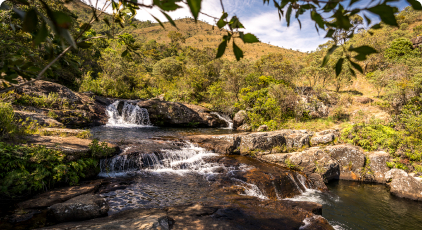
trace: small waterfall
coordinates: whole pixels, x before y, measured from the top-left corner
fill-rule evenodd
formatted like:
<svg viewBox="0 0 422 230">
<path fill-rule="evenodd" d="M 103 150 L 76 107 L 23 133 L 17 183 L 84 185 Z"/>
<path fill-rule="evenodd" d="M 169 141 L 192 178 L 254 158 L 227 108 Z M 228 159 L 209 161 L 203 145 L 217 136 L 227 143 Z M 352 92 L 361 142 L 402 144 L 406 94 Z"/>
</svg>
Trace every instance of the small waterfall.
<svg viewBox="0 0 422 230">
<path fill-rule="evenodd" d="M 113 127 L 148 127 L 152 126 L 152 125 L 149 119 L 149 115 L 147 109 L 141 108 L 137 105 L 134 105 L 125 101 L 116 101 L 111 104 L 106 108 L 106 112 L 109 118 L 107 125 Z"/>
<path fill-rule="evenodd" d="M 244 189 L 245 195 L 249 196 L 253 196 L 263 200 L 267 200 L 270 199 L 266 196 L 264 194 L 255 184 L 252 184 L 248 183 L 236 178 L 232 178 L 230 179 L 238 183 L 237 187 L 238 186 L 241 187 Z"/>
<path fill-rule="evenodd" d="M 219 117 L 219 119 L 220 119 L 226 122 L 228 126 L 227 125 L 226 129 L 233 129 L 233 121 L 226 115 L 222 115 L 216 112 L 211 112 L 211 114 L 213 114 Z"/>
<path fill-rule="evenodd" d="M 215 163 L 208 163 L 203 159 L 207 157 L 217 156 L 217 154 L 207 151 L 203 148 L 197 147 L 190 143 L 187 143 L 185 147 L 175 150 L 163 150 L 159 153 L 153 153 L 133 155 L 125 155 L 123 151 L 122 155 L 118 155 L 110 159 L 103 159 L 100 161 L 101 173 L 98 175 L 103 177 L 125 175 L 128 173 L 145 172 L 161 172 L 178 173 L 178 174 L 195 171 L 195 172 L 203 174 L 212 174 L 220 168 L 225 166 Z"/>
</svg>

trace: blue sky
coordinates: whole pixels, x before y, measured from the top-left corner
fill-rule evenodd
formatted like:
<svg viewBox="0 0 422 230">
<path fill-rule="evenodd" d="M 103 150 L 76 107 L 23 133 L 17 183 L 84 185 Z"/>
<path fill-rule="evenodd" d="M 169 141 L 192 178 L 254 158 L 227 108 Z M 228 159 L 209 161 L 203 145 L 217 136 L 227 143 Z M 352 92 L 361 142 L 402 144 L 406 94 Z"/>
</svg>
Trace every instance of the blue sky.
<svg viewBox="0 0 422 230">
<path fill-rule="evenodd" d="M 263 5 L 263 0 L 223 0 L 225 10 L 229 13 L 230 17 L 234 15 L 238 16 L 246 29 L 245 32 L 250 32 L 256 35 L 263 42 L 285 48 L 289 48 L 306 52 L 314 50 L 321 44 L 325 42 L 324 35 L 324 30 L 319 36 L 315 29 L 314 23 L 310 18 L 309 13 L 303 14 L 301 18 L 302 26 L 301 30 L 296 20 L 288 28 L 284 19 L 280 21 L 277 12 L 272 3 L 268 5 Z M 222 12 L 220 0 L 203 0 L 202 7 L 202 11 L 216 17 L 220 17 Z M 150 12 L 162 21 L 166 21 L 166 18 L 156 9 L 150 10 L 139 10 L 137 17 L 140 20 L 147 20 L 156 21 L 150 16 Z M 185 7 L 169 14 L 174 19 L 190 16 L 189 10 Z M 405 0 L 401 0 L 393 4 L 401 10 L 408 5 Z M 214 19 L 201 15 L 199 19 L 214 25 Z M 368 15 L 376 24 L 377 16 Z M 152 0 L 142 0 L 147 4 Z M 361 1 L 365 4 L 370 1 Z M 91 0 L 93 3 L 97 0 Z M 101 3 L 105 0 L 99 0 Z M 0 3 L 4 1 L 0 0 Z M 87 2 L 90 0 L 85 0 Z"/>
</svg>

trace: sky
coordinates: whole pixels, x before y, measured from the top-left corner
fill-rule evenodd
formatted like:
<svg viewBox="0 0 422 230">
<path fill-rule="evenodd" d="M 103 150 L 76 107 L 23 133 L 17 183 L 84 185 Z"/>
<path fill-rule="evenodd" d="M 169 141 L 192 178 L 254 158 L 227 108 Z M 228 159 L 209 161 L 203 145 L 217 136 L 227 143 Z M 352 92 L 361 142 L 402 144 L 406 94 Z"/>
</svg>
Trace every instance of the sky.
<svg viewBox="0 0 422 230">
<path fill-rule="evenodd" d="M 284 18 L 280 21 L 276 9 L 271 2 L 269 5 L 264 5 L 262 0 L 223 0 L 225 11 L 229 13 L 229 18 L 235 14 L 245 27 L 245 32 L 253 33 L 263 42 L 285 48 L 289 48 L 303 52 L 315 50 L 320 44 L 326 43 L 327 39 L 324 39 L 325 34 L 324 30 L 320 35 L 316 32 L 315 23 L 310 19 L 309 12 L 301 16 L 302 29 L 300 29 L 298 22 L 292 18 L 292 23 L 288 28 Z M 215 17 L 220 17 L 223 11 L 219 0 L 203 0 L 201 11 Z M 168 20 L 156 9 L 143 9 L 138 12 L 136 18 L 142 21 L 149 20 L 155 22 L 154 18 L 150 14 L 155 16 L 164 22 Z M 182 8 L 168 14 L 174 19 L 182 18 L 191 16 L 189 9 L 185 6 Z M 199 19 L 211 24 L 215 24 L 215 19 L 208 17 L 204 15 L 200 15 Z M 405 0 L 401 0 L 393 4 L 401 10 L 408 5 Z M 368 15 L 373 20 L 373 24 L 380 20 L 375 16 Z M 152 0 L 143 0 L 145 4 L 149 4 Z M 98 0 L 103 2 L 105 0 Z M 0 0 L 0 3 L 4 1 Z"/>
</svg>

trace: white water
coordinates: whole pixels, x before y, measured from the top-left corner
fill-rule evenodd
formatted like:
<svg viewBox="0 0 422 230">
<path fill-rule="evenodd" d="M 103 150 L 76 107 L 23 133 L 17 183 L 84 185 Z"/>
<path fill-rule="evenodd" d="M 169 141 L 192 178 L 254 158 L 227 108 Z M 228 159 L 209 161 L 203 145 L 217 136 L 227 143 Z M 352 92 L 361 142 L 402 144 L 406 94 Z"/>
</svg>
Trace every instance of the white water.
<svg viewBox="0 0 422 230">
<path fill-rule="evenodd" d="M 109 118 L 108 122 L 105 126 L 112 127 L 122 127 L 126 128 L 139 127 L 151 127 L 152 125 L 150 121 L 148 112 L 145 108 L 141 108 L 137 105 L 134 105 L 130 103 L 124 102 L 121 115 L 119 114 L 118 107 L 120 101 L 116 101 L 111 104 L 106 108 L 106 112 Z"/>
<path fill-rule="evenodd" d="M 213 114 L 219 117 L 219 119 L 220 119 L 226 122 L 229 125 L 224 129 L 233 129 L 233 122 L 228 116 L 219 114 L 220 113 L 215 112 L 211 112 L 211 114 Z"/>
<path fill-rule="evenodd" d="M 190 172 L 194 172 L 207 175 L 214 173 L 224 166 L 217 163 L 208 163 L 203 159 L 207 157 L 217 156 L 218 155 L 199 147 L 197 147 L 190 143 L 188 143 L 185 147 L 175 150 L 162 150 L 161 153 L 140 154 L 136 156 L 128 156 L 123 153 L 110 159 L 104 159 L 100 161 L 101 173 L 98 175 L 102 177 L 117 176 L 123 176 L 132 173 L 144 172 L 167 173 L 174 173 L 181 174 Z"/>
</svg>

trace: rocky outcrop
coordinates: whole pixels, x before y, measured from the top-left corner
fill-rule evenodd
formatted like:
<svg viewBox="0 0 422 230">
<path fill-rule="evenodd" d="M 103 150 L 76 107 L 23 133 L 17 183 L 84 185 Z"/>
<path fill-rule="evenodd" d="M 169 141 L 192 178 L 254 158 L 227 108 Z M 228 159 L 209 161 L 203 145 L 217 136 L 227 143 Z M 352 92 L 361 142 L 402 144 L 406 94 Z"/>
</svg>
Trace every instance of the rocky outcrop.
<svg viewBox="0 0 422 230">
<path fill-rule="evenodd" d="M 365 104 L 372 103 L 374 100 L 370 98 L 366 97 L 354 97 L 354 101 L 361 104 Z"/>
<path fill-rule="evenodd" d="M 236 128 L 238 129 L 235 130 L 239 131 L 243 131 L 247 132 L 252 131 L 252 127 L 248 124 L 244 124 L 242 125 Z"/>
<path fill-rule="evenodd" d="M 329 144 L 334 142 L 337 137 L 338 139 L 339 135 L 339 131 L 337 130 L 324 130 L 326 131 L 316 132 L 315 135 L 311 138 L 310 142 L 312 146 L 323 145 Z"/>
<path fill-rule="evenodd" d="M 89 183 L 78 186 L 74 186 L 57 189 L 52 190 L 41 194 L 29 200 L 22 202 L 17 205 L 20 209 L 29 209 L 46 208 L 55 204 L 64 202 L 70 199 L 84 194 L 93 193 L 97 191 L 103 180 L 96 180 L 98 181 L 93 181 Z"/>
<path fill-rule="evenodd" d="M 57 222 L 61 222 L 76 221 L 84 220 L 106 216 L 109 209 L 109 207 L 106 200 L 98 195 L 90 194 L 86 194 L 71 199 L 63 203 L 55 204 L 48 208 L 49 215 Z"/>
<path fill-rule="evenodd" d="M 258 127 L 257 132 L 269 131 L 268 130 L 268 126 L 266 125 L 262 125 Z"/>
<path fill-rule="evenodd" d="M 325 151 L 335 160 L 339 163 L 340 167 L 340 179 L 349 180 L 360 180 L 361 176 L 361 171 L 365 164 L 365 154 L 357 147 L 350 145 L 338 145 L 334 146 L 330 146 L 326 147 Z"/>
<path fill-rule="evenodd" d="M 248 117 L 247 112 L 244 110 L 240 110 L 240 111 L 236 113 L 233 119 L 233 128 L 236 129 L 241 126 L 244 125 Z"/>
<path fill-rule="evenodd" d="M 70 103 L 75 104 L 80 104 L 82 101 L 81 97 L 68 88 L 62 85 L 56 83 L 45 81 L 39 80 L 32 83 L 33 84 L 23 86 L 16 89 L 15 92 L 19 94 L 26 94 L 28 95 L 42 97 L 42 96 L 46 97 L 50 95 L 51 93 L 55 93 L 57 94 L 59 98 L 66 98 Z"/>
<path fill-rule="evenodd" d="M 422 183 L 413 177 L 409 175 L 404 171 L 399 169 L 392 169 L 385 174 L 385 178 L 388 182 L 387 185 L 390 189 L 390 193 L 396 196 L 409 199 L 415 200 L 422 201 Z"/>
<path fill-rule="evenodd" d="M 383 151 L 379 151 L 375 152 L 372 152 L 366 155 L 369 161 L 369 167 L 370 171 L 366 176 L 366 181 L 381 183 L 386 183 L 386 177 L 385 179 L 386 173 L 391 169 L 387 166 L 387 162 L 392 160 L 389 154 Z"/>
<path fill-rule="evenodd" d="M 413 44 L 413 48 L 417 48 L 420 47 L 421 43 L 422 45 L 422 38 L 421 36 L 417 36 L 417 37 L 411 39 L 411 41 Z"/>
<path fill-rule="evenodd" d="M 271 153 L 274 152 L 279 152 L 283 150 L 292 150 L 310 146 L 309 143 L 312 133 L 305 130 L 280 130 L 278 131 L 266 132 L 246 133 L 223 135 L 198 135 L 185 137 L 189 140 L 200 145 L 200 146 L 221 154 L 240 154 L 245 155 L 253 153 L 266 154 L 265 152 Z"/>
<path fill-rule="evenodd" d="M 159 126 L 170 126 L 193 127 L 226 127 L 227 125 L 225 121 L 220 119 L 217 115 L 211 113 L 211 111 L 207 109 L 200 106 L 179 103 L 177 102 L 171 102 L 156 100 L 147 100 L 136 103 L 139 107 L 144 108 L 148 110 L 150 120 L 152 124 Z"/>
</svg>

